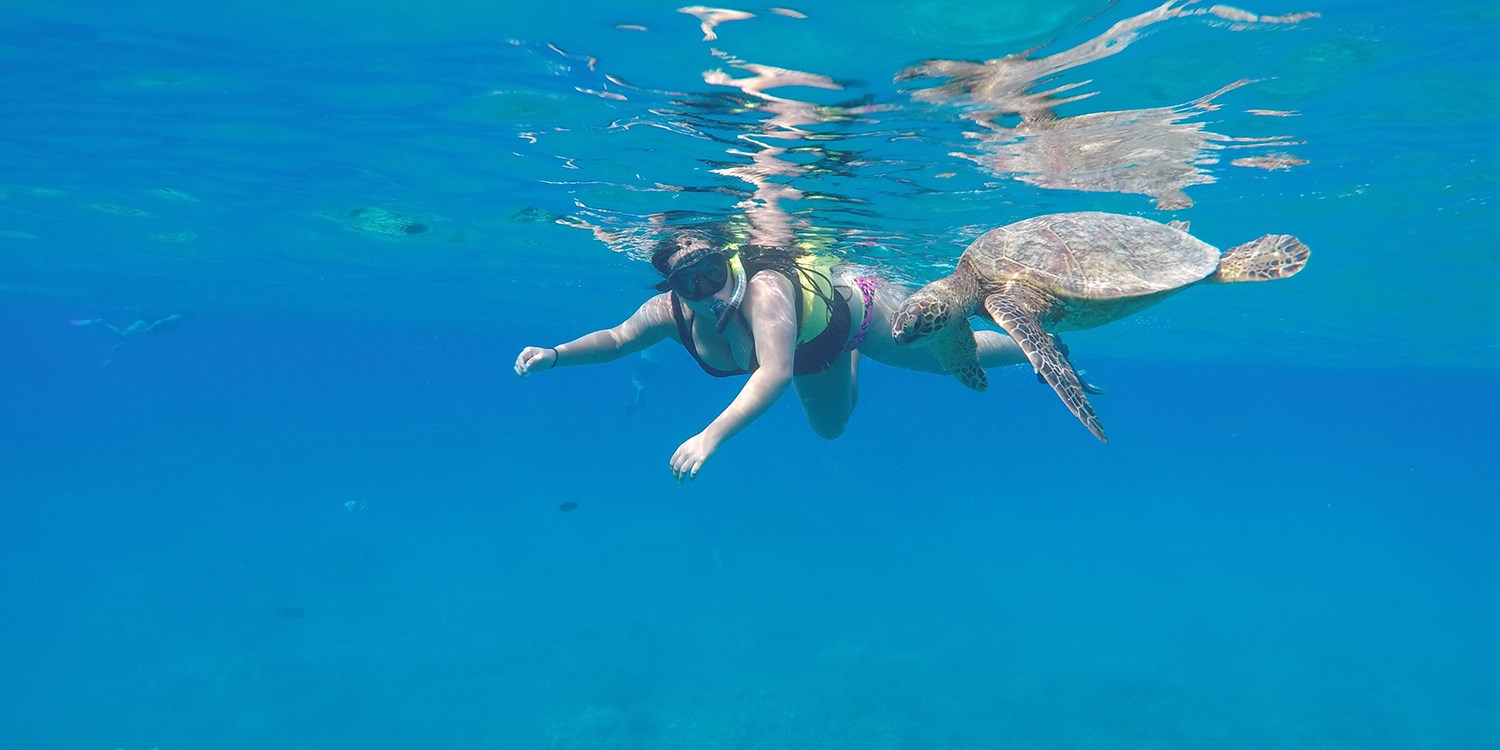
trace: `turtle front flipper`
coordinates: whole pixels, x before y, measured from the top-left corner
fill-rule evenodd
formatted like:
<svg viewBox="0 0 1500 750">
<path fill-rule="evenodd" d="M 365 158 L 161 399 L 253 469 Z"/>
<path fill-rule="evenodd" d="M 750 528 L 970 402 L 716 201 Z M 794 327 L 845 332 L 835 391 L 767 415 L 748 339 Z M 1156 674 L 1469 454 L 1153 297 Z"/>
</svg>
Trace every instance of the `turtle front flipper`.
<svg viewBox="0 0 1500 750">
<path fill-rule="evenodd" d="M 1049 384 L 1077 418 L 1102 442 L 1109 441 L 1071 363 L 1055 346 L 1053 337 L 1042 327 L 1033 311 L 1027 309 L 1014 298 L 1003 294 L 992 294 L 985 299 L 984 306 L 993 321 L 1017 342 L 1039 376 Z"/>
<path fill-rule="evenodd" d="M 940 331 L 932 336 L 930 345 L 939 362 L 947 372 L 953 375 L 968 387 L 976 391 L 985 391 L 988 386 L 987 376 L 979 362 L 975 336 L 967 318 L 959 318 L 951 322 Z"/>
</svg>

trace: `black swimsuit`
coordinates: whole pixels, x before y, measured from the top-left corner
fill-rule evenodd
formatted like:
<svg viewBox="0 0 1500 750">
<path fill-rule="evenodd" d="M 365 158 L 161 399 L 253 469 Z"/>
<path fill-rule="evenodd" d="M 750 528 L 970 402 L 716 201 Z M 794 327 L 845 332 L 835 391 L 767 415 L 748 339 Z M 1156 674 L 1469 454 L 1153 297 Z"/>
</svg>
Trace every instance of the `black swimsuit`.
<svg viewBox="0 0 1500 750">
<path fill-rule="evenodd" d="M 819 373 L 827 369 L 846 348 L 852 328 L 847 299 L 840 290 L 834 296 L 838 303 L 829 305 L 830 319 L 824 330 L 812 339 L 797 345 L 794 353 L 793 376 L 801 376 Z M 749 370 L 721 370 L 706 363 L 696 349 L 690 325 L 682 310 L 681 301 L 674 291 L 671 296 L 672 314 L 684 347 L 706 373 L 715 377 L 729 377 L 748 374 L 758 367 L 752 347 Z M 794 277 L 792 282 L 797 291 L 797 326 L 801 328 L 801 295 L 807 293 Z M 746 325 L 736 310 L 733 314 L 739 318 L 741 325 Z"/>
</svg>

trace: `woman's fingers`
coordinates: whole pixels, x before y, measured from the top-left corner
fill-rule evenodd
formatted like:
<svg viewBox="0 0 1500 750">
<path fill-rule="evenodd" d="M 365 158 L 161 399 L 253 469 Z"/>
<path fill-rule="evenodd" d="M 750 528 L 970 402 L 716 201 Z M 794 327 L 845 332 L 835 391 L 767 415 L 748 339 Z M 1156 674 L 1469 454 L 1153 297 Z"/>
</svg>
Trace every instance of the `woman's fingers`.
<svg viewBox="0 0 1500 750">
<path fill-rule="evenodd" d="M 546 349 L 535 347 L 525 347 L 518 356 L 515 363 L 514 368 L 517 375 L 524 378 L 528 375 L 530 370 L 541 358 Z"/>
</svg>

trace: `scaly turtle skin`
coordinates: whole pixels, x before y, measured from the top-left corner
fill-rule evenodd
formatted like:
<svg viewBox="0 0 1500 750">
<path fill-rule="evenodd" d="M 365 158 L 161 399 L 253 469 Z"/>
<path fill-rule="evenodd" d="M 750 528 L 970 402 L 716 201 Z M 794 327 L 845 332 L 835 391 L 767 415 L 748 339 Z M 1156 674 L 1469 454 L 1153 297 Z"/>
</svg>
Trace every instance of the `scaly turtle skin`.
<svg viewBox="0 0 1500 750">
<path fill-rule="evenodd" d="M 928 340 L 947 370 L 973 389 L 983 390 L 987 384 L 979 364 L 968 319 L 977 313 L 995 323 L 1017 342 L 1038 374 L 1100 441 L 1108 440 L 1075 370 L 1049 332 L 1087 329 L 1115 321 L 1155 304 L 1182 289 L 1200 282 L 1230 283 L 1288 278 L 1302 269 L 1310 255 L 1307 247 L 1291 235 L 1266 235 L 1223 252 L 1189 235 L 1185 223 L 1162 224 L 1138 217 L 1096 212 L 1042 215 L 986 232 L 965 250 L 954 273 L 920 289 L 906 301 L 893 320 L 894 335 L 899 345 Z"/>
</svg>

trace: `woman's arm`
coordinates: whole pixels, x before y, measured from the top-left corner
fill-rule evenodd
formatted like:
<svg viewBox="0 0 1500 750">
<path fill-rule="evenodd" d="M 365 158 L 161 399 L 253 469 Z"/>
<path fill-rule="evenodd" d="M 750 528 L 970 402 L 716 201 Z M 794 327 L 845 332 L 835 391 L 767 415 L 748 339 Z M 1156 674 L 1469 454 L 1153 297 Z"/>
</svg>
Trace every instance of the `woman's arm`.
<svg viewBox="0 0 1500 750">
<path fill-rule="evenodd" d="M 692 479 L 723 443 L 767 411 L 791 384 L 796 340 L 796 326 L 793 290 L 789 281 L 775 273 L 761 273 L 752 278 L 746 291 L 743 313 L 753 335 L 757 366 L 731 404 L 701 432 L 679 446 L 669 463 L 677 480 Z"/>
<path fill-rule="evenodd" d="M 676 338 L 675 323 L 671 315 L 669 294 L 663 293 L 649 299 L 630 317 L 614 328 L 593 332 L 554 347 L 526 346 L 518 355 L 514 368 L 517 375 L 524 378 L 532 372 L 541 372 L 561 366 L 586 365 L 608 362 L 644 349 L 670 336 Z"/>
</svg>

